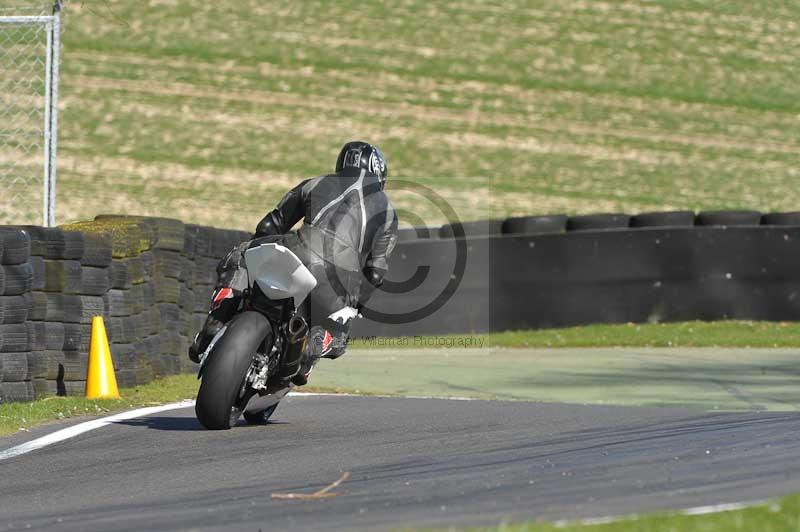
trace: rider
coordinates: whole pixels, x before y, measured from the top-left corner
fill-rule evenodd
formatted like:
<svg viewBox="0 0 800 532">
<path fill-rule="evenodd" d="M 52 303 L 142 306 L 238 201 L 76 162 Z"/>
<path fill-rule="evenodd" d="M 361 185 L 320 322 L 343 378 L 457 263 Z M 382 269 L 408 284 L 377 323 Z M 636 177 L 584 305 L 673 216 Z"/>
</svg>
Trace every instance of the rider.
<svg viewBox="0 0 800 532">
<path fill-rule="evenodd" d="M 285 195 L 278 205 L 259 222 L 253 239 L 234 248 L 217 268 L 218 281 L 208 319 L 189 350 L 189 358 L 196 362 L 215 334 L 240 308 L 242 291 L 247 288 L 246 275 L 242 269 L 244 251 L 265 241 L 279 241 L 295 253 L 317 279 L 317 285 L 307 300 L 307 314 L 310 328 L 302 369 L 292 380 L 297 385 L 304 385 L 313 366 L 320 357 L 336 358 L 344 354 L 351 320 L 377 287 L 381 285 L 388 270 L 388 260 L 397 240 L 397 216 L 384 190 L 388 172 L 386 161 L 380 149 L 366 142 L 354 141 L 344 145 L 338 156 L 334 173 L 303 181 Z M 300 219 L 305 223 L 295 232 L 289 232 Z"/>
</svg>

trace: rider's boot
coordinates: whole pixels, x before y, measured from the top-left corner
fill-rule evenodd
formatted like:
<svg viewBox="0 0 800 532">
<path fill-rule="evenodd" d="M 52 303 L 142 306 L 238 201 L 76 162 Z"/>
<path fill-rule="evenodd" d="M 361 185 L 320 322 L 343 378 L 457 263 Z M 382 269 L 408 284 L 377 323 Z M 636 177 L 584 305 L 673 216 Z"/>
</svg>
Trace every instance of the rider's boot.
<svg viewBox="0 0 800 532">
<path fill-rule="evenodd" d="M 307 384 L 309 376 L 314 367 L 320 358 L 337 358 L 342 355 L 345 351 L 347 343 L 347 336 L 344 332 L 334 335 L 320 326 L 313 326 L 309 332 L 306 342 L 306 347 L 304 351 L 300 371 L 292 378 L 292 382 L 297 386 L 302 386 Z"/>
</svg>

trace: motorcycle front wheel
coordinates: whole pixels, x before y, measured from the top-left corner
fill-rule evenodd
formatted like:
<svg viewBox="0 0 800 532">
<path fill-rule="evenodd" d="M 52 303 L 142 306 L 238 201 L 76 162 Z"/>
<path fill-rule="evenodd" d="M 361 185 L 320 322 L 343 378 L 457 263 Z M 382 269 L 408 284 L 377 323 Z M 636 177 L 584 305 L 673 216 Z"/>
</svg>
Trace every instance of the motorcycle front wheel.
<svg viewBox="0 0 800 532">
<path fill-rule="evenodd" d="M 269 321 L 259 312 L 245 311 L 234 318 L 221 338 L 217 341 L 209 355 L 203 370 L 201 384 L 197 397 L 195 408 L 197 418 L 204 427 L 211 430 L 227 430 L 237 421 L 239 412 L 234 408 L 254 355 L 261 345 L 272 333 Z"/>
</svg>

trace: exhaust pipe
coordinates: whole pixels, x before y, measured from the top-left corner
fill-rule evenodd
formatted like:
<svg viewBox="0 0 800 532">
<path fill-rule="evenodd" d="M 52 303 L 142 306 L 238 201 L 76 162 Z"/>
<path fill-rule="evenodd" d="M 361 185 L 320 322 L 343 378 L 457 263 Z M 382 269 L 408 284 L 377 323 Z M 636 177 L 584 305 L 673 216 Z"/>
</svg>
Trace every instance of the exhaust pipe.
<svg viewBox="0 0 800 532">
<path fill-rule="evenodd" d="M 306 320 L 300 316 L 294 314 L 287 324 L 287 334 L 289 342 L 279 372 L 281 378 L 287 379 L 295 376 L 300 370 L 306 338 L 309 330 Z"/>
<path fill-rule="evenodd" d="M 290 343 L 295 343 L 303 341 L 307 335 L 309 330 L 308 324 L 304 318 L 295 314 L 289 321 L 287 329 L 288 330 Z"/>
</svg>

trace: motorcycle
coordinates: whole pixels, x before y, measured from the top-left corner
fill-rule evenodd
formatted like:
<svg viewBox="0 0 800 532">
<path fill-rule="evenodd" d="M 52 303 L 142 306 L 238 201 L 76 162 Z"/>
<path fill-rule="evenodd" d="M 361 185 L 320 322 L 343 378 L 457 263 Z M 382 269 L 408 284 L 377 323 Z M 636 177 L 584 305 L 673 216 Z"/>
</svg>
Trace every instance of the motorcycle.
<svg viewBox="0 0 800 532">
<path fill-rule="evenodd" d="M 303 303 L 317 284 L 313 275 L 290 249 L 277 243 L 265 243 L 247 250 L 244 254 L 244 262 L 247 273 L 248 288 L 244 293 L 244 308 L 215 335 L 200 358 L 198 377 L 201 381 L 195 407 L 197 418 L 205 428 L 215 430 L 225 430 L 234 425 L 242 414 L 248 423 L 257 424 L 266 422 L 280 402 L 293 387 L 291 380 L 301 369 L 303 354 L 309 330 L 308 324 L 301 310 Z"/>
</svg>

